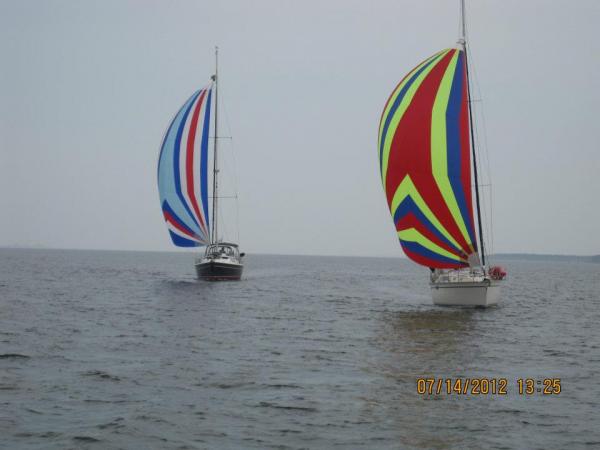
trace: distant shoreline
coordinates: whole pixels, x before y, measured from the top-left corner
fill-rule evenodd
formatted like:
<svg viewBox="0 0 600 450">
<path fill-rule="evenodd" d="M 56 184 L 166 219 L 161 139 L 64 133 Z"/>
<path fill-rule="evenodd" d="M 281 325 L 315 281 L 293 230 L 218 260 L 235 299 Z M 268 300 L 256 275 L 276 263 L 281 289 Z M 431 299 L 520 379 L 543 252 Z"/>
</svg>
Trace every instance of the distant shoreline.
<svg viewBox="0 0 600 450">
<path fill-rule="evenodd" d="M 600 255 L 583 256 L 579 255 L 567 255 L 551 254 L 517 253 L 499 253 L 490 256 L 495 259 L 515 259 L 522 260 L 539 261 L 543 260 L 548 261 L 571 261 L 595 263 L 600 263 Z"/>
<path fill-rule="evenodd" d="M 496 253 L 488 256 L 492 259 L 506 260 L 513 259 L 511 260 L 548 261 L 566 261 L 594 263 L 600 263 L 600 255 L 588 255 L 590 256 L 576 255 L 545 254 L 527 253 Z M 62 248 L 53 248 L 38 246 L 4 246 L 0 245 L 0 249 L 37 250 L 79 251 L 119 252 L 138 252 L 161 253 L 181 254 L 190 253 L 185 251 L 145 250 L 117 249 L 84 249 Z M 313 257 L 327 257 L 358 258 L 376 258 L 407 259 L 404 255 L 392 256 L 349 255 L 331 255 L 274 253 L 251 253 L 256 255 L 273 256 L 290 256 Z"/>
</svg>

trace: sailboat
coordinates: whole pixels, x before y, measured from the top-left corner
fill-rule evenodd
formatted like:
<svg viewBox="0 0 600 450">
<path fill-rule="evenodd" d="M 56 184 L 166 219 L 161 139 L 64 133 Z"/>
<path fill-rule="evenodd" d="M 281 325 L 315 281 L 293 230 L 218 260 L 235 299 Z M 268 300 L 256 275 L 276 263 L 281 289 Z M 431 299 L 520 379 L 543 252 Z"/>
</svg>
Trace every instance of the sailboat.
<svg viewBox="0 0 600 450">
<path fill-rule="evenodd" d="M 240 253 L 238 244 L 219 240 L 218 220 L 219 215 L 218 202 L 218 172 L 218 47 L 215 51 L 216 71 L 207 86 L 193 93 L 180 109 L 171 122 L 163 139 L 158 164 L 158 186 L 160 202 L 165 222 L 173 244 L 179 247 L 205 247 L 204 254 L 196 259 L 195 266 L 197 277 L 204 280 L 240 280 L 243 270 L 242 259 L 245 253 Z M 209 188 L 209 148 L 211 117 L 211 110 L 214 101 L 214 125 L 212 171 L 212 196 Z M 209 197 L 212 201 L 212 214 L 209 216 Z"/>
<path fill-rule="evenodd" d="M 484 247 L 475 145 L 467 53 L 464 0 L 461 0 L 461 35 L 456 47 L 439 51 L 422 62 L 406 75 L 391 93 L 381 116 L 378 138 L 379 165 L 384 190 L 402 250 L 414 263 L 430 268 L 430 285 L 434 305 L 488 306 L 497 304 L 500 297 L 500 286 L 507 273 L 500 267 L 488 267 Z M 478 232 L 476 236 L 474 208 L 476 212 Z M 473 200 L 472 177 L 475 194 Z"/>
</svg>

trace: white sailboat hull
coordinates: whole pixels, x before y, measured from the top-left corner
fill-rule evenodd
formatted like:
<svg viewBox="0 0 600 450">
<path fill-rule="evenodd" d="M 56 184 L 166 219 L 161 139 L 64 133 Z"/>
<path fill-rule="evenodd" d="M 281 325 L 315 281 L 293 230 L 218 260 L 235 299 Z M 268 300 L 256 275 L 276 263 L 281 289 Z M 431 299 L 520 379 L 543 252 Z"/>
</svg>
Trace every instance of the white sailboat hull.
<svg viewBox="0 0 600 450">
<path fill-rule="evenodd" d="M 486 307 L 496 305 L 500 299 L 500 282 L 495 280 L 487 279 L 479 281 L 447 282 L 433 282 L 430 284 L 433 302 L 435 305 L 458 306 L 475 306 Z"/>
</svg>

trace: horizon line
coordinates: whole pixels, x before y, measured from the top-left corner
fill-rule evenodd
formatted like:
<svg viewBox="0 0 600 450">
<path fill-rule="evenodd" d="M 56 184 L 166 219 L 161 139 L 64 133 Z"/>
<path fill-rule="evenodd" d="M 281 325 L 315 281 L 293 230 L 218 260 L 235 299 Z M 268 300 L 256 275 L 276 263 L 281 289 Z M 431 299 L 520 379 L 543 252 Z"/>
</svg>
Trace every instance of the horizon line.
<svg viewBox="0 0 600 450">
<path fill-rule="evenodd" d="M 135 252 L 158 253 L 166 253 L 181 254 L 192 253 L 191 249 L 187 251 L 181 250 L 151 250 L 129 249 L 119 249 L 107 248 L 103 249 L 93 248 L 79 248 L 53 247 L 29 245 L 0 245 L 0 249 L 33 250 L 53 250 L 76 251 L 93 251 L 116 252 Z M 410 260 L 403 254 L 396 256 L 354 255 L 301 253 L 281 253 L 259 252 L 252 252 L 250 253 L 255 255 L 276 256 L 303 256 L 326 257 L 343 257 L 366 258 L 384 258 Z M 598 253 L 585 255 L 580 254 L 544 253 L 510 252 L 494 252 L 488 256 L 531 256 L 554 257 L 569 257 L 588 258 L 600 256 Z"/>
</svg>

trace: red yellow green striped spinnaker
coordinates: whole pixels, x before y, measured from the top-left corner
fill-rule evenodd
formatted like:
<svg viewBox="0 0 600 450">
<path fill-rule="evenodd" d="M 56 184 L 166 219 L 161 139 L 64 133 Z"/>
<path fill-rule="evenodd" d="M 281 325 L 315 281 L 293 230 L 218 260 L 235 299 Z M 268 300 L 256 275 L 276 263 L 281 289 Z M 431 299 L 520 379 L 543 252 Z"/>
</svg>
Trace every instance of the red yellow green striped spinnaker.
<svg viewBox="0 0 600 450">
<path fill-rule="evenodd" d="M 446 49 L 428 58 L 406 75 L 393 91 L 386 104 L 380 120 L 378 146 L 381 178 L 401 246 L 408 257 L 419 264 L 434 268 L 458 268 L 468 266 L 469 255 L 477 252 L 471 188 L 471 167 L 466 64 L 464 50 Z"/>
</svg>

